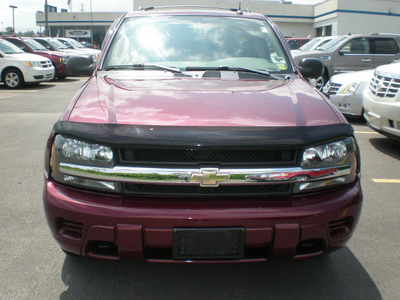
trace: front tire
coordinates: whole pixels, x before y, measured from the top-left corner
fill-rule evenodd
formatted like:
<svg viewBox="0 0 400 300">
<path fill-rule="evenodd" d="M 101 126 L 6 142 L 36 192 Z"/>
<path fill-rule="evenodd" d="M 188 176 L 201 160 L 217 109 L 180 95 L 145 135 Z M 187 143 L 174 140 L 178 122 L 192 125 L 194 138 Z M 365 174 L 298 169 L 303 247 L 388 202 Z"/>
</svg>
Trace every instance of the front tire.
<svg viewBox="0 0 400 300">
<path fill-rule="evenodd" d="M 8 70 L 4 73 L 3 81 L 6 87 L 10 89 L 16 89 L 22 87 L 24 84 L 24 79 L 22 73 L 17 69 L 13 68 Z"/>
<path fill-rule="evenodd" d="M 325 74 L 323 74 L 323 75 L 317 78 L 308 79 L 308 80 L 312 86 L 313 86 L 319 90 L 322 91 L 322 90 L 325 85 L 327 81 Z"/>
</svg>

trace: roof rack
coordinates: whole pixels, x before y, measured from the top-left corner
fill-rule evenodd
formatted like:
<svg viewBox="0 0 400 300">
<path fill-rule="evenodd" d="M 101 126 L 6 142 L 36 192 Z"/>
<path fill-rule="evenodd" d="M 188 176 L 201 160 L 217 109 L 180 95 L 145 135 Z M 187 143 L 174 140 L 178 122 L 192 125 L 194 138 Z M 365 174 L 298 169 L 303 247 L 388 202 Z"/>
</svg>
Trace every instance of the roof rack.
<svg viewBox="0 0 400 300">
<path fill-rule="evenodd" d="M 146 11 L 158 9 L 183 9 L 187 8 L 204 9 L 209 9 L 224 10 L 233 11 L 239 13 L 243 13 L 243 11 L 248 12 L 250 12 L 250 10 L 246 8 L 247 9 L 242 10 L 241 7 L 241 3 L 239 3 L 239 8 L 229 8 L 214 6 L 209 6 L 189 5 L 182 5 L 162 6 L 157 6 L 143 7 L 141 6 L 137 9 L 140 11 Z"/>
</svg>

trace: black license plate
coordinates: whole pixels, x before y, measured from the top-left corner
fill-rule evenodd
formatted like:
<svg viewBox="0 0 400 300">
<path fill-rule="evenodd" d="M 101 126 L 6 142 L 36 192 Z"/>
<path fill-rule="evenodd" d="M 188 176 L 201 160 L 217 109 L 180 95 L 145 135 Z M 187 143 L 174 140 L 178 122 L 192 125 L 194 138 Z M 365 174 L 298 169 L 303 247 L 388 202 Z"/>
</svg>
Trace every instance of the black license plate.
<svg viewBox="0 0 400 300">
<path fill-rule="evenodd" d="M 184 259 L 188 260 L 201 259 L 238 259 L 243 258 L 244 254 L 245 234 L 245 228 L 175 228 L 173 231 L 173 255 L 174 259 Z"/>
</svg>

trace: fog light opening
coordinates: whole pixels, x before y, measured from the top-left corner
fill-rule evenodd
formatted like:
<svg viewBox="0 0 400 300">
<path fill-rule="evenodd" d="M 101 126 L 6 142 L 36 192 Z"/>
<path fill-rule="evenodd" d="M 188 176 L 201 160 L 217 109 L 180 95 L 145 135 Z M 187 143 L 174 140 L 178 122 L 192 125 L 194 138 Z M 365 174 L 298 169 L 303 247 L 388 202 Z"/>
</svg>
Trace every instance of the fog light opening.
<svg viewBox="0 0 400 300">
<path fill-rule="evenodd" d="M 118 256 L 118 248 L 115 244 L 111 242 L 97 241 L 90 241 L 88 244 L 86 253 L 87 252 L 88 256 L 99 257 L 108 257 L 117 258 Z"/>
<path fill-rule="evenodd" d="M 296 256 L 298 257 L 303 256 L 314 256 L 321 255 L 326 251 L 326 247 L 325 242 L 323 239 L 314 239 L 312 240 L 308 240 L 302 241 L 298 244 L 295 257 Z"/>
</svg>

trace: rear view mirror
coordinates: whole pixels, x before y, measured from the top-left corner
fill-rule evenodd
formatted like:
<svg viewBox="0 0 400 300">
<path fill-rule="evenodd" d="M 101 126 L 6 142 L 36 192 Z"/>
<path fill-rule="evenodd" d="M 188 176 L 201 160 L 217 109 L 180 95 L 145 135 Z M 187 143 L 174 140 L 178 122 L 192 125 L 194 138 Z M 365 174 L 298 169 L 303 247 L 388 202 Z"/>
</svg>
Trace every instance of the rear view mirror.
<svg viewBox="0 0 400 300">
<path fill-rule="evenodd" d="M 67 64 L 67 69 L 68 73 L 76 75 L 84 75 L 89 76 L 92 74 L 96 67 L 96 63 L 94 58 L 91 54 L 91 56 L 73 56 L 68 59 Z"/>
<path fill-rule="evenodd" d="M 323 64 L 320 60 L 312 58 L 306 58 L 301 60 L 298 66 L 298 68 L 302 76 L 306 78 L 317 78 L 323 75 L 324 71 L 324 66 Z"/>
</svg>

